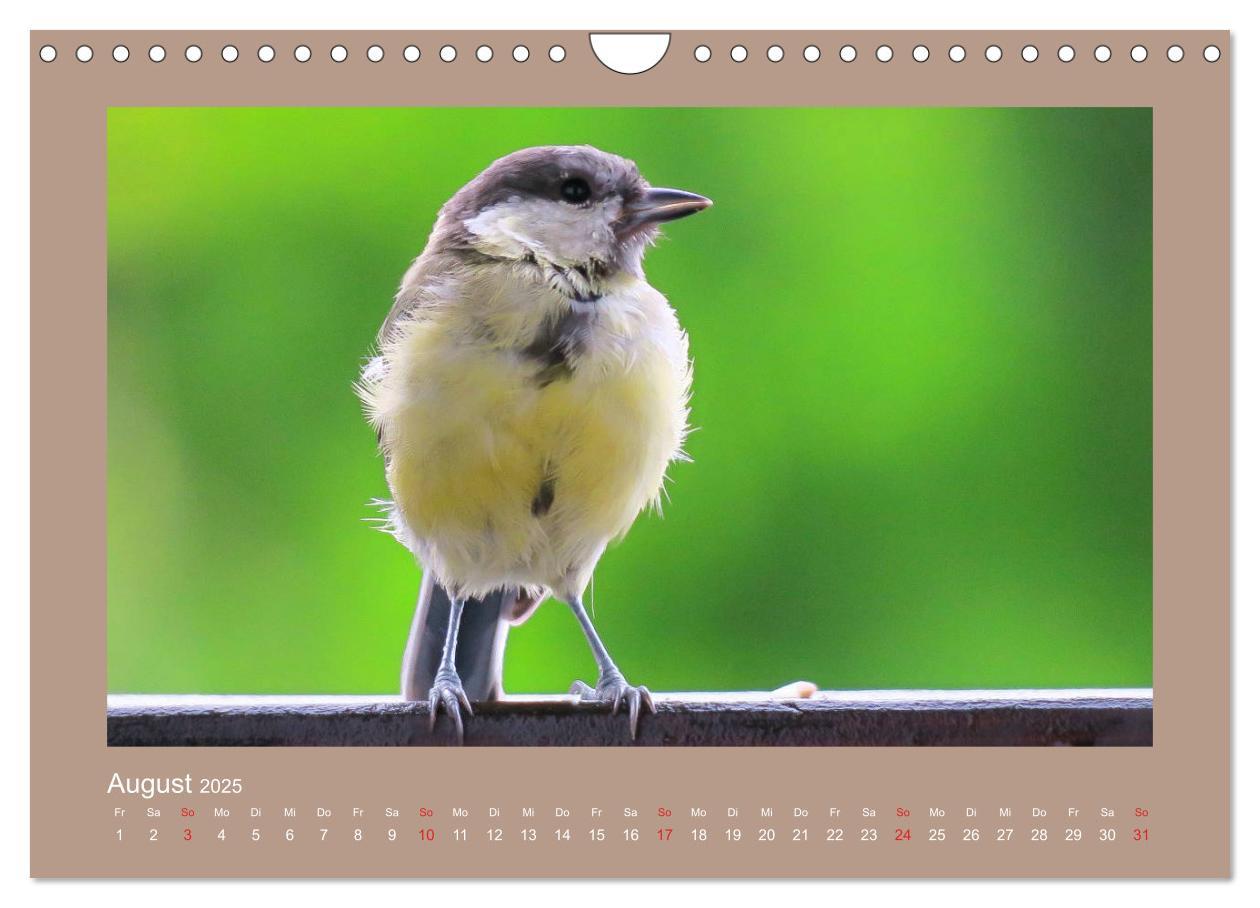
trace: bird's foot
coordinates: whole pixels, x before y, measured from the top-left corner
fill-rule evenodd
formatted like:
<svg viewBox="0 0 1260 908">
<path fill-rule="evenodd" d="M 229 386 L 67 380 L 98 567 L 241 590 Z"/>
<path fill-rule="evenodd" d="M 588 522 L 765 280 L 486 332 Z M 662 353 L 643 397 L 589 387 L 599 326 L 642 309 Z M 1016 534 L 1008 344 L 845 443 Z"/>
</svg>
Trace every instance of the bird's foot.
<svg viewBox="0 0 1260 908">
<path fill-rule="evenodd" d="M 430 731 L 434 730 L 440 708 L 444 707 L 453 720 L 457 739 L 461 744 L 463 740 L 463 723 L 462 716 L 464 711 L 471 717 L 473 712 L 470 702 L 456 673 L 452 671 L 439 671 L 436 676 L 428 698 L 430 725 Z"/>
<path fill-rule="evenodd" d="M 613 716 L 617 714 L 623 704 L 628 708 L 631 738 L 636 739 L 641 709 L 654 713 L 655 708 L 651 693 L 645 686 L 631 686 L 619 672 L 610 672 L 601 675 L 596 687 L 592 688 L 583 681 L 575 681 L 570 689 L 570 694 L 578 696 L 581 700 L 611 703 Z"/>
</svg>

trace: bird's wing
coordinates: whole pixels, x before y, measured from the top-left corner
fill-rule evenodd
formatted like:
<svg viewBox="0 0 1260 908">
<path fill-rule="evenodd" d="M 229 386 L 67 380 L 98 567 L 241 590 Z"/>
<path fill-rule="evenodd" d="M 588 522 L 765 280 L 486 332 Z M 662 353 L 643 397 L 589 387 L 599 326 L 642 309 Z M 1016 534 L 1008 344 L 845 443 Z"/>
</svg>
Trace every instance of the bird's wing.
<svg viewBox="0 0 1260 908">
<path fill-rule="evenodd" d="M 458 270 L 458 261 L 445 254 L 436 254 L 427 251 L 415 260 L 404 276 L 391 308 L 377 335 L 377 346 L 383 346 L 393 334 L 397 326 L 402 322 L 422 318 L 426 310 L 440 304 L 445 295 L 443 291 L 451 286 L 451 279 Z"/>
<path fill-rule="evenodd" d="M 399 327 L 404 323 L 423 320 L 443 305 L 448 305 L 459 297 L 451 290 L 459 286 L 457 260 L 448 255 L 426 250 L 411 266 L 404 277 L 389 313 L 377 334 L 375 348 L 367 359 L 355 384 L 356 392 L 363 403 L 371 421 L 377 388 L 387 379 L 390 369 L 390 342 L 397 336 Z M 383 442 L 382 430 L 378 424 L 377 432 L 378 445 Z"/>
</svg>

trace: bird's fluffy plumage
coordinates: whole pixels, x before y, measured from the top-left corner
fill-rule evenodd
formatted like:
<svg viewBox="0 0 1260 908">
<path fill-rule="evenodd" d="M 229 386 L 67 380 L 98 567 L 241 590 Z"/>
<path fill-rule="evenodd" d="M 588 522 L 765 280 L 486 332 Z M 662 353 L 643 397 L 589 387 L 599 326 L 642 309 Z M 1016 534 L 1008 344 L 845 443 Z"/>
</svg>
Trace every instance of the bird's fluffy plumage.
<svg viewBox="0 0 1260 908">
<path fill-rule="evenodd" d="M 364 370 L 358 389 L 381 443 L 392 499 L 390 527 L 452 596 L 480 597 L 511 585 L 564 598 L 580 597 L 605 546 L 627 530 L 641 510 L 659 500 L 666 467 L 683 453 L 691 375 L 687 339 L 671 306 L 643 277 L 639 263 L 649 232 L 618 240 L 614 207 L 644 184 L 631 163 L 592 149 L 551 149 L 540 169 L 536 149 L 496 163 L 446 205 L 425 251 L 407 272 L 379 341 L 379 356 Z M 549 197 L 547 187 L 564 179 L 567 167 L 591 180 L 592 199 L 580 208 Z"/>
</svg>

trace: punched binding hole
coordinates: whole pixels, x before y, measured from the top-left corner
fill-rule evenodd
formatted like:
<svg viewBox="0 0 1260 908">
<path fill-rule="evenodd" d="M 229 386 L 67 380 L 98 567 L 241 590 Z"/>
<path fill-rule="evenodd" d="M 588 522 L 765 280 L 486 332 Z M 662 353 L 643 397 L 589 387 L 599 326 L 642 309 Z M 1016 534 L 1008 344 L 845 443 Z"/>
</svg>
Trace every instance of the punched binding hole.
<svg viewBox="0 0 1260 908">
<path fill-rule="evenodd" d="M 710 62 L 709 61 L 712 55 L 711 49 L 705 45 L 698 45 L 694 50 L 693 54 L 696 61 L 702 63 Z"/>
<path fill-rule="evenodd" d="M 384 59 L 385 53 L 383 48 L 379 45 L 373 45 L 367 47 L 366 56 L 370 63 L 379 63 Z"/>
<path fill-rule="evenodd" d="M 124 45 L 118 45 L 113 48 L 112 54 L 114 61 L 121 63 L 126 62 L 129 58 L 129 49 Z"/>
<path fill-rule="evenodd" d="M 1167 57 L 1169 61 L 1174 63 L 1181 62 L 1184 57 L 1184 51 L 1182 47 L 1174 44 L 1167 49 Z"/>
<path fill-rule="evenodd" d="M 1001 47 L 997 45 L 991 45 L 986 48 L 985 53 L 986 60 L 994 63 L 1000 61 L 1002 58 L 1003 53 Z"/>
<path fill-rule="evenodd" d="M 623 75 L 637 75 L 647 72 L 661 62 L 670 47 L 671 35 L 667 32 L 638 32 L 634 33 L 614 32 L 591 32 L 588 36 L 591 50 L 600 64 L 613 72 Z M 697 51 L 693 50 L 697 62 L 703 62 Z"/>
<path fill-rule="evenodd" d="M 91 61 L 93 57 L 93 49 L 88 45 L 81 45 L 76 50 L 75 55 L 77 60 L 82 63 L 86 63 Z"/>
<path fill-rule="evenodd" d="M 334 62 L 339 63 L 345 62 L 349 56 L 347 48 L 344 46 L 339 44 L 332 47 L 330 51 L 330 57 Z"/>
<path fill-rule="evenodd" d="M 1109 61 L 1112 55 L 1111 49 L 1106 45 L 1098 45 L 1094 51 L 1094 56 L 1097 61 L 1104 63 Z"/>
<path fill-rule="evenodd" d="M 821 58 L 821 50 L 815 45 L 807 45 L 803 51 L 803 58 L 810 63 L 817 63 Z"/>
<path fill-rule="evenodd" d="M 309 62 L 312 57 L 312 52 L 310 47 L 306 45 L 299 45 L 294 50 L 294 57 L 297 62 L 302 63 Z"/>
<path fill-rule="evenodd" d="M 555 63 L 563 62 L 566 58 L 567 54 L 565 48 L 561 45 L 554 45 L 549 50 L 548 55 L 550 60 Z"/>
<path fill-rule="evenodd" d="M 742 63 L 747 59 L 748 53 L 747 49 L 741 45 L 736 45 L 731 48 L 730 54 L 731 60 L 737 63 Z"/>
<path fill-rule="evenodd" d="M 45 45 L 40 48 L 38 53 L 41 61 L 47 63 L 51 63 L 56 59 L 57 53 L 56 48 L 51 45 Z"/>
<path fill-rule="evenodd" d="M 490 62 L 493 57 L 493 49 L 487 45 L 482 45 L 476 48 L 475 55 L 477 60 L 483 63 Z"/>
<path fill-rule="evenodd" d="M 948 54 L 949 58 L 952 62 L 959 63 L 964 61 L 966 57 L 966 51 L 964 47 L 960 45 L 954 45 L 950 47 Z"/>
<path fill-rule="evenodd" d="M 1132 47 L 1130 54 L 1132 60 L 1139 63 L 1144 62 L 1148 56 L 1148 50 L 1142 45 L 1139 44 Z"/>
<path fill-rule="evenodd" d="M 912 57 L 915 61 L 920 63 L 927 62 L 930 57 L 930 51 L 928 47 L 920 44 L 914 47 L 912 51 Z"/>
<path fill-rule="evenodd" d="M 269 63 L 273 61 L 276 55 L 274 47 L 264 44 L 258 48 L 257 55 L 260 62 L 265 63 Z"/>
<path fill-rule="evenodd" d="M 1218 62 L 1221 57 L 1221 49 L 1215 45 L 1209 45 L 1204 49 L 1203 54 L 1205 61 L 1212 63 Z"/>
<path fill-rule="evenodd" d="M 186 60 L 191 63 L 199 62 L 202 58 L 203 54 L 201 48 L 197 45 L 193 44 L 186 47 L 184 54 Z"/>
<path fill-rule="evenodd" d="M 783 61 L 785 54 L 784 49 L 778 45 L 771 45 L 767 50 L 767 58 L 770 62 L 777 63 Z"/>
<path fill-rule="evenodd" d="M 405 61 L 411 63 L 415 63 L 421 59 L 421 51 L 416 45 L 409 45 L 404 48 L 402 55 Z"/>
<path fill-rule="evenodd" d="M 156 64 L 164 61 L 166 56 L 166 52 L 163 46 L 159 45 L 154 45 L 149 48 L 148 55 L 149 59 Z"/>
<path fill-rule="evenodd" d="M 880 45 L 876 50 L 875 56 L 878 62 L 885 63 L 889 62 L 893 59 L 894 53 L 893 49 L 888 45 Z"/>
<path fill-rule="evenodd" d="M 224 46 L 221 50 L 221 58 L 224 62 L 231 63 L 237 61 L 239 54 L 238 49 L 234 46 L 229 44 Z"/>
<path fill-rule="evenodd" d="M 513 48 L 512 54 L 513 60 L 519 63 L 525 62 L 529 59 L 530 53 L 528 47 L 524 45 L 518 45 Z"/>
</svg>

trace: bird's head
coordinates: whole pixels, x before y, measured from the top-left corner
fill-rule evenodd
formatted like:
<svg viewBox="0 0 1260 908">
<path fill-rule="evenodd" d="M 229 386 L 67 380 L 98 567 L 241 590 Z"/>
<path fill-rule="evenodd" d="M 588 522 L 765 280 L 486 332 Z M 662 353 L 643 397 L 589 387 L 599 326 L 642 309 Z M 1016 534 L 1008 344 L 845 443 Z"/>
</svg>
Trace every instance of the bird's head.
<svg viewBox="0 0 1260 908">
<path fill-rule="evenodd" d="M 454 237 L 483 255 L 506 260 L 536 263 L 543 268 L 589 275 L 592 282 L 623 271 L 641 277 L 643 253 L 662 223 L 689 215 L 711 206 L 710 199 L 686 191 L 653 187 L 642 177 L 633 161 L 587 146 L 547 146 L 520 150 L 494 162 L 461 190 L 443 208 L 441 220 Z"/>
</svg>

